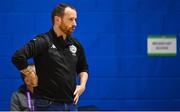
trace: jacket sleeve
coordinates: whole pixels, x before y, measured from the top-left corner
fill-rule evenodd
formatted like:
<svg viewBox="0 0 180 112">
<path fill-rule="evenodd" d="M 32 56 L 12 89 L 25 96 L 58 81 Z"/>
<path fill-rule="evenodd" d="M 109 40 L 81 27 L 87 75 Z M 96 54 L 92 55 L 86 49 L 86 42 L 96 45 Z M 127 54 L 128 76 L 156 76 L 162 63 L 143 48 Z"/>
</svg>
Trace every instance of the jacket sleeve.
<svg viewBox="0 0 180 112">
<path fill-rule="evenodd" d="M 77 68 L 77 72 L 78 74 L 82 72 L 87 72 L 88 74 L 88 66 L 85 54 L 84 50 L 81 44 L 79 44 L 79 53 L 78 60 L 76 68 Z"/>
<path fill-rule="evenodd" d="M 27 68 L 28 64 L 28 61 L 26 61 L 30 58 L 35 57 L 39 55 L 45 50 L 46 50 L 47 47 L 48 49 L 48 42 L 42 37 L 38 37 L 32 40 L 23 47 L 15 52 L 12 57 L 12 62 L 17 68 L 17 69 L 21 70 Z"/>
</svg>

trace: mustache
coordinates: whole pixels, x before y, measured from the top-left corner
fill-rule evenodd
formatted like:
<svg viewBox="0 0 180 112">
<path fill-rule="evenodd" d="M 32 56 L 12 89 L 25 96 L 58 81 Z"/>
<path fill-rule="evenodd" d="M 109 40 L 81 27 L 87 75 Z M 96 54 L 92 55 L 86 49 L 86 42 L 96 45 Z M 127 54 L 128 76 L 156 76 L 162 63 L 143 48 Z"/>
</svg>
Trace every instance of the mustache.
<svg viewBox="0 0 180 112">
<path fill-rule="evenodd" d="M 72 27 L 70 28 L 77 28 L 74 26 Z"/>
<path fill-rule="evenodd" d="M 71 29 L 75 30 L 76 27 L 71 27 Z"/>
</svg>

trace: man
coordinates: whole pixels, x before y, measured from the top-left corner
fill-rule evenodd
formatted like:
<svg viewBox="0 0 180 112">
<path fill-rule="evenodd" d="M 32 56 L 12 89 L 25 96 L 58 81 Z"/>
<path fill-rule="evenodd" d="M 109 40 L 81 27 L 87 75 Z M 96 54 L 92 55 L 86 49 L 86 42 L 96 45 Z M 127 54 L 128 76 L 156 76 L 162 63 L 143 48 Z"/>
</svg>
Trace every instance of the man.
<svg viewBox="0 0 180 112">
<path fill-rule="evenodd" d="M 48 32 L 40 35 L 35 38 L 28 43 L 22 48 L 16 51 L 12 58 L 12 61 L 15 65 L 27 78 L 31 80 L 31 85 L 35 88 L 33 93 L 35 97 L 34 102 L 35 110 L 73 110 L 73 111 L 77 110 L 77 103 L 81 94 L 83 93 L 86 87 L 86 83 L 88 78 L 88 66 L 86 60 L 85 54 L 82 46 L 78 41 L 71 37 L 72 32 L 75 30 L 76 25 L 77 14 L 76 10 L 73 6 L 65 4 L 58 4 L 52 12 L 52 21 L 53 25 L 52 29 Z M 36 71 L 36 75 L 29 67 L 27 61 L 31 56 L 34 60 Z M 76 74 L 78 74 L 80 81 L 80 85 L 76 85 Z"/>
<path fill-rule="evenodd" d="M 25 77 L 25 79 L 22 75 L 22 79 L 24 80 L 24 84 L 20 86 L 18 90 L 14 92 L 13 93 L 11 99 L 10 110 L 13 111 L 27 111 L 34 110 L 32 94 L 33 92 L 33 88 L 30 83 L 31 81 L 30 82 L 29 78 Z M 29 68 L 35 73 L 36 73 L 35 70 L 35 66 L 33 65 L 29 65 Z"/>
</svg>

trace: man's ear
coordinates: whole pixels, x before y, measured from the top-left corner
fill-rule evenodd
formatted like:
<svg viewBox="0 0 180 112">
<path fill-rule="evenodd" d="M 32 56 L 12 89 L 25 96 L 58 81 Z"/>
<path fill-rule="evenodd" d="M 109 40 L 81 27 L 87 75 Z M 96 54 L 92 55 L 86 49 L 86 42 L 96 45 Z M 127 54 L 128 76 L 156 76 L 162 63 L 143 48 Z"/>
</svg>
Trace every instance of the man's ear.
<svg viewBox="0 0 180 112">
<path fill-rule="evenodd" d="M 57 24 L 61 24 L 62 19 L 61 21 L 61 17 L 58 16 L 54 16 L 54 22 Z"/>
</svg>

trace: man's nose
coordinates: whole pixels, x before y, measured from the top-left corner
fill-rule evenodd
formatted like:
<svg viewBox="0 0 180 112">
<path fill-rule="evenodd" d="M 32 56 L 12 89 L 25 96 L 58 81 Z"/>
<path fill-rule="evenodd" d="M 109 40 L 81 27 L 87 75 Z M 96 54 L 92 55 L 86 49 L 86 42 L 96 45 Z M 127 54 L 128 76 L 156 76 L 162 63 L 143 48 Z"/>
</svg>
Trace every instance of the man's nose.
<svg viewBox="0 0 180 112">
<path fill-rule="evenodd" d="M 76 27 L 77 25 L 77 24 L 75 20 L 74 19 L 73 26 Z"/>
</svg>

